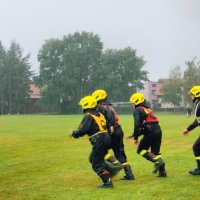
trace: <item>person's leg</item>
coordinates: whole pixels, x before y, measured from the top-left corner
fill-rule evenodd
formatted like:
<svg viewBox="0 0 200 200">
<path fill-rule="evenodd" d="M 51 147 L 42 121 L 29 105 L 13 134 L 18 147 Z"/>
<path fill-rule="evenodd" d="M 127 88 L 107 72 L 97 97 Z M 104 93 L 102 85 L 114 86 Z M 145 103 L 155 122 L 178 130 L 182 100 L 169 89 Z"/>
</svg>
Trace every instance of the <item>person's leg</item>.
<svg viewBox="0 0 200 200">
<path fill-rule="evenodd" d="M 159 172 L 159 177 L 167 177 L 167 174 L 165 168 L 165 163 L 162 158 L 160 151 L 162 139 L 162 130 L 161 130 L 159 125 L 155 124 L 156 125 L 153 125 L 152 137 L 151 142 L 151 152 L 155 155 L 156 155 L 154 159 L 155 161 L 155 168 L 153 172 L 156 173 L 158 170 Z"/>
<path fill-rule="evenodd" d="M 137 153 L 149 161 L 154 162 L 153 158 L 156 156 L 154 155 L 148 151 L 150 147 L 150 140 L 151 142 L 150 136 L 144 135 L 139 144 L 137 149 Z"/>
<path fill-rule="evenodd" d="M 106 163 L 104 162 L 104 158 L 107 153 L 109 148 L 110 148 L 110 137 L 106 137 L 108 136 L 102 134 L 101 136 L 100 134 L 93 144 L 92 152 L 90 156 L 90 162 L 91 160 L 93 170 L 94 170 L 101 179 L 103 181 L 103 185 L 101 185 L 97 188 L 112 188 L 113 186 L 113 185 L 110 178 L 110 170 L 109 172 L 106 168 Z"/>
<path fill-rule="evenodd" d="M 197 168 L 188 172 L 191 174 L 194 175 L 200 175 L 200 137 L 198 137 L 198 138 L 193 145 L 193 151 L 197 165 Z"/>
<path fill-rule="evenodd" d="M 117 126 L 119 127 L 115 127 L 113 136 L 111 137 L 112 143 L 112 148 L 115 156 L 119 161 L 124 169 L 125 175 L 121 180 L 134 180 L 134 176 L 130 165 L 127 160 L 127 157 L 125 152 L 123 138 L 124 134 L 122 130 L 121 126 Z"/>
<path fill-rule="evenodd" d="M 164 162 L 162 160 L 160 155 L 156 155 L 151 149 L 151 152 L 150 152 L 147 150 L 151 147 L 152 149 L 152 134 L 150 133 L 145 135 L 144 136 L 140 142 L 139 146 L 138 147 L 137 153 L 145 158 L 151 162 L 153 162 L 155 167 L 154 171 L 153 172 L 153 173 L 157 173 L 157 172 L 163 164 Z"/>
</svg>

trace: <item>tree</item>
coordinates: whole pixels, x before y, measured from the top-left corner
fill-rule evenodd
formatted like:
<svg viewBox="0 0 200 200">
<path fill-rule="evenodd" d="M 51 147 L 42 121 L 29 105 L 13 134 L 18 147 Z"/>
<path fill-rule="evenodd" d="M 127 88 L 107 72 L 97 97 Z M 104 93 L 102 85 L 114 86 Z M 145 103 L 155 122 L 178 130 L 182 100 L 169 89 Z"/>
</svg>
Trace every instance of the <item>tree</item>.
<svg viewBox="0 0 200 200">
<path fill-rule="evenodd" d="M 40 73 L 38 78 L 38 84 L 44 88 L 42 93 L 43 95 L 44 101 L 48 102 L 50 106 L 59 107 L 61 112 L 67 111 L 70 112 L 76 108 L 79 101 L 82 96 L 89 94 L 91 86 L 90 83 L 91 72 L 93 67 L 98 63 L 100 59 L 103 46 L 98 36 L 91 33 L 84 32 L 80 33 L 76 32 L 75 34 L 71 35 L 64 36 L 62 40 L 47 40 L 40 50 L 38 55 L 38 59 L 40 63 Z"/>
<path fill-rule="evenodd" d="M 101 88 L 105 89 L 108 93 L 112 101 L 128 101 L 130 95 L 138 89 L 143 88 L 143 83 L 148 80 L 148 72 L 142 69 L 145 63 L 143 57 L 139 57 L 136 55 L 136 51 L 129 47 L 122 50 L 117 50 L 109 49 L 105 51 L 102 55 L 101 60 L 101 65 L 96 68 L 92 78 L 93 84 L 94 89 L 98 89 Z"/>
<path fill-rule="evenodd" d="M 195 85 L 199 85 L 200 71 L 200 61 L 197 62 L 195 57 L 192 61 L 186 61 L 187 68 L 184 72 L 183 80 L 183 90 L 184 104 L 187 105 L 191 105 L 191 96 L 189 95 L 188 94 L 190 88 Z"/>
<path fill-rule="evenodd" d="M 6 82 L 5 71 L 6 55 L 6 51 L 4 47 L 2 45 L 0 40 L 0 78 L 1 76 L 0 83 L 0 101 L 1 109 L 1 113 L 2 115 L 5 111 L 6 113 L 6 103 L 7 105 L 6 96 Z"/>
<path fill-rule="evenodd" d="M 62 86 L 60 89 L 61 81 L 61 77 L 63 70 L 63 58 L 61 46 L 61 41 L 57 39 L 51 39 L 45 42 L 45 43 L 40 50 L 38 55 L 38 59 L 40 63 L 40 76 L 35 79 L 37 83 L 42 89 L 42 93 L 43 97 L 42 99 L 42 103 L 47 105 L 48 106 L 56 107 L 59 106 L 60 100 L 60 95 L 62 88 Z"/>
<path fill-rule="evenodd" d="M 2 61 L 1 68 L 1 89 L 2 96 L 3 98 L 1 102 L 2 104 L 2 110 L 4 109 L 5 111 L 5 108 L 8 113 L 19 113 L 24 111 L 25 106 L 26 102 L 29 97 L 29 86 L 32 73 L 31 73 L 30 69 L 30 65 L 28 61 L 31 55 L 27 55 L 23 57 L 23 51 L 19 44 L 18 44 L 14 41 L 12 41 L 10 47 L 7 51 L 1 48 Z M 7 108 L 4 107 L 7 106 Z"/>
<path fill-rule="evenodd" d="M 164 94 L 163 97 L 162 101 L 165 103 L 170 103 L 174 105 L 174 108 L 181 105 L 182 101 L 182 74 L 179 66 L 175 66 L 177 67 L 171 68 L 168 80 L 164 82 L 163 86 L 162 84 L 161 92 Z"/>
<path fill-rule="evenodd" d="M 141 69 L 145 63 L 142 57 L 138 57 L 135 50 L 128 48 L 121 50 L 110 50 L 102 51 L 103 45 L 98 35 L 91 33 L 84 32 L 80 33 L 76 32 L 76 33 L 64 36 L 62 40 L 54 39 L 47 40 L 40 50 L 38 55 L 38 59 L 40 63 L 40 73 L 37 79 L 37 84 L 44 89 L 42 89 L 42 96 L 45 103 L 56 108 L 60 108 L 60 112 L 73 112 L 77 109 L 77 105 L 79 101 L 83 96 L 88 95 L 96 89 L 101 88 L 107 90 L 107 91 L 114 101 L 127 101 L 131 94 L 138 89 L 143 87 L 143 83 L 149 78 L 147 76 L 148 72 Z"/>
</svg>

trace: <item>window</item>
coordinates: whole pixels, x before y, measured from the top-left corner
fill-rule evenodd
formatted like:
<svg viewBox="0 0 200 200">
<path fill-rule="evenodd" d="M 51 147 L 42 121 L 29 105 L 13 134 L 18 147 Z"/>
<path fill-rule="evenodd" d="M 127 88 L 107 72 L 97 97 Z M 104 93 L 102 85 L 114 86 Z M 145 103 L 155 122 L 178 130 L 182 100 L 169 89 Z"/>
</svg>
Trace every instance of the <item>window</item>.
<svg viewBox="0 0 200 200">
<path fill-rule="evenodd" d="M 152 87 L 156 87 L 157 85 L 158 84 L 154 83 L 153 82 Z"/>
</svg>

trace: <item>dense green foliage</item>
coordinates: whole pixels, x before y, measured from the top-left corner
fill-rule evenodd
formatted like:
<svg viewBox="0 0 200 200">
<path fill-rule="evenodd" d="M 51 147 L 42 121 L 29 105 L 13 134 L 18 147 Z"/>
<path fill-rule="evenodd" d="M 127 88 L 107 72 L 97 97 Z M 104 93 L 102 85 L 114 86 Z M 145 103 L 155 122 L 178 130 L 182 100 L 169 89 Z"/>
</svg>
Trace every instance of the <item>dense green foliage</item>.
<svg viewBox="0 0 200 200">
<path fill-rule="evenodd" d="M 124 139 L 125 147 L 128 158 L 136 177 L 135 181 L 123 181 L 119 180 L 123 172 L 113 178 L 115 188 L 102 190 L 95 187 L 102 183 L 92 170 L 88 160 L 91 147 L 87 137 L 76 139 L 67 137 L 70 130 L 76 129 L 82 119 L 81 115 L 54 116 L 46 115 L 34 115 L 0 116 L 0 193 L 0 200 L 55 200 L 88 200 L 92 199 L 101 200 L 117 200 L 128 199 L 132 200 L 136 199 L 141 200 L 199 200 L 199 177 L 194 177 L 188 174 L 188 170 L 196 167 L 195 161 L 192 152 L 192 144 L 198 136 L 200 129 L 198 128 L 192 132 L 187 136 L 183 136 L 181 133 L 184 128 L 193 121 L 193 117 L 189 118 L 181 114 L 157 113 L 163 130 L 163 140 L 161 152 L 166 163 L 166 167 L 169 177 L 161 179 L 152 174 L 153 164 L 147 161 L 140 156 L 136 154 L 136 147 L 132 140 L 128 140 Z M 126 137 L 133 129 L 133 119 L 131 114 L 119 116 Z"/>
<path fill-rule="evenodd" d="M 132 92 L 136 91 L 136 88 L 142 88 L 143 84 L 148 78 L 147 76 L 148 72 L 142 69 L 145 63 L 142 57 L 138 57 L 135 50 L 128 48 L 121 50 L 114 50 L 110 49 L 103 51 L 103 44 L 100 40 L 99 36 L 92 33 L 85 32 L 79 33 L 77 32 L 72 35 L 70 34 L 62 38 L 64 39 L 54 39 L 46 40 L 39 52 L 38 57 L 40 64 L 40 73 L 36 80 L 38 84 L 42 88 L 43 103 L 56 107 L 60 107 L 60 112 L 74 112 L 77 108 L 77 104 L 82 97 L 90 94 L 97 89 L 105 89 L 112 98 L 112 100 L 119 101 L 127 101 Z"/>
<path fill-rule="evenodd" d="M 38 60 L 40 64 L 39 75 L 34 77 L 34 80 L 40 88 L 42 97 L 41 102 L 44 108 L 48 108 L 51 111 L 62 113 L 78 113 L 79 109 L 77 105 L 79 101 L 83 96 L 91 94 L 95 89 L 105 89 L 109 95 L 110 102 L 127 102 L 132 93 L 143 88 L 144 83 L 148 80 L 148 72 L 142 69 L 146 62 L 142 56 L 140 58 L 137 54 L 137 51 L 129 47 L 120 50 L 112 49 L 103 49 L 103 43 L 98 35 L 82 31 L 84 32 L 66 35 L 61 39 L 49 39 L 45 41 L 38 53 Z M 0 42 L 0 109 L 2 114 L 24 113 L 25 107 L 29 101 L 29 85 L 32 78 L 32 74 L 29 61 L 30 54 L 23 56 L 23 50 L 18 43 L 12 41 L 10 47 L 6 50 Z M 191 100 L 187 90 L 194 85 L 199 85 L 200 67 L 199 63 L 195 59 L 191 61 L 186 61 L 187 68 L 184 72 L 183 77 L 180 71 L 180 67 L 176 67 L 171 70 L 168 81 L 164 81 L 165 83 L 162 87 L 162 91 L 163 95 L 162 102 L 171 103 L 175 108 L 182 104 L 191 106 Z"/>
<path fill-rule="evenodd" d="M 182 91 L 183 93 L 182 86 L 183 86 L 182 75 L 181 70 L 179 66 L 176 67 L 171 69 L 169 76 L 169 80 L 163 83 L 162 88 L 161 90 L 163 94 L 162 98 L 162 102 L 169 103 L 170 103 L 175 107 L 179 107 L 181 105 L 182 101 Z"/>
<path fill-rule="evenodd" d="M 1 114 L 14 113 L 23 113 L 24 109 L 29 97 L 29 87 L 31 76 L 32 75 L 30 69 L 29 59 L 30 55 L 23 56 L 23 51 L 21 47 L 14 40 L 11 44 L 9 49 L 7 50 L 2 46 L 0 41 L 0 78 L 1 76 L 0 83 L 0 104 Z"/>
<path fill-rule="evenodd" d="M 199 85 L 200 69 L 200 62 L 195 60 L 197 59 L 195 58 L 191 61 L 187 61 L 185 62 L 186 66 L 186 69 L 182 75 L 181 71 L 180 66 L 177 66 L 173 68 L 171 68 L 169 75 L 169 79 L 165 80 L 163 83 L 161 90 L 163 94 L 162 101 L 166 103 L 171 103 L 174 107 L 183 106 L 192 107 L 191 95 L 188 95 L 189 91 L 192 86 Z"/>
<path fill-rule="evenodd" d="M 188 61 L 186 62 L 187 68 L 184 72 L 183 81 L 183 95 L 184 101 L 186 105 L 191 105 L 191 98 L 189 94 L 188 96 L 188 92 L 191 87 L 195 85 L 200 85 L 199 79 L 200 75 L 200 63 L 198 60 L 197 62 L 195 58 L 191 61 Z"/>
</svg>

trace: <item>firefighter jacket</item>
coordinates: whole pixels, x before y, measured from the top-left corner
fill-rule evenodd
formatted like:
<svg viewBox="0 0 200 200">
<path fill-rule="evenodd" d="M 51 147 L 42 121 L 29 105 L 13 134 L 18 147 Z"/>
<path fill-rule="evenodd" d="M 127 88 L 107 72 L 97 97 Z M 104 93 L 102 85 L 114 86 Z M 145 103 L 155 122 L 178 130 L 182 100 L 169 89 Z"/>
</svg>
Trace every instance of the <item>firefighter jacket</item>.
<svg viewBox="0 0 200 200">
<path fill-rule="evenodd" d="M 106 122 L 105 117 L 95 109 L 88 109 L 79 126 L 77 130 L 73 131 L 72 137 L 73 136 L 75 138 L 81 137 L 85 135 L 86 133 L 89 137 L 91 136 L 98 133 L 107 133 Z"/>
<path fill-rule="evenodd" d="M 200 125 L 200 99 L 198 99 L 195 107 L 195 119 L 193 123 L 188 126 L 187 130 L 190 131 L 194 129 L 195 128 Z"/>
<path fill-rule="evenodd" d="M 108 103 L 107 100 L 103 100 L 98 103 L 98 108 L 97 108 L 99 112 L 101 112 L 104 116 L 106 118 L 107 124 L 108 130 L 110 126 L 114 126 L 114 127 L 119 125 L 119 119 L 117 114 L 111 103 Z"/>
<path fill-rule="evenodd" d="M 148 126 L 152 123 L 157 123 L 158 125 L 159 121 L 158 118 L 155 116 L 153 112 L 150 108 L 150 106 L 149 102 L 145 100 L 144 102 L 136 106 L 133 114 L 134 118 L 134 132 L 133 134 L 134 140 L 137 140 L 139 136 L 143 134 L 142 131 L 142 130 Z"/>
</svg>

